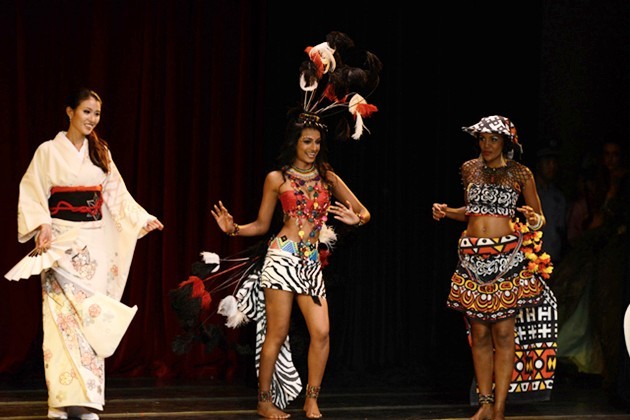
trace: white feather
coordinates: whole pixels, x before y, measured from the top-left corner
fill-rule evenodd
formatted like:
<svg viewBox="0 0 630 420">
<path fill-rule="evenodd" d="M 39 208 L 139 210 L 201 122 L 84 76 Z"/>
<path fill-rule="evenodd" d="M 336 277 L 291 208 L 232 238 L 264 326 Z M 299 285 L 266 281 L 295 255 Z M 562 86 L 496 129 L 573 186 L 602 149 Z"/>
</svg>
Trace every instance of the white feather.
<svg viewBox="0 0 630 420">
<path fill-rule="evenodd" d="M 218 271 L 220 267 L 220 258 L 218 254 L 210 252 L 201 252 L 200 254 L 205 264 L 216 264 L 216 267 L 210 272 L 214 273 Z"/>
<path fill-rule="evenodd" d="M 300 81 L 299 81 L 301 89 L 304 91 L 313 91 L 317 88 L 318 84 L 316 80 L 312 85 L 308 86 L 306 85 L 306 81 L 304 77 L 304 76 L 303 72 L 300 76 Z"/>
<path fill-rule="evenodd" d="M 238 308 L 238 304 L 236 299 L 233 295 L 229 295 L 220 301 L 218 308 L 218 313 L 226 317 L 227 319 L 226 326 L 232 328 L 236 328 L 243 324 L 248 322 L 248 320 L 244 313 L 241 312 Z"/>
<path fill-rule="evenodd" d="M 364 124 L 363 126 L 363 120 L 360 114 L 356 112 L 355 117 L 355 130 L 353 134 L 352 133 L 352 138 L 356 140 L 360 139 L 360 138 L 363 133 Z"/>
<path fill-rule="evenodd" d="M 326 42 L 324 42 L 312 47 L 309 53 L 309 57 L 316 53 L 319 54 L 321 60 L 324 67 L 324 73 L 331 72 L 335 71 L 336 65 L 336 61 L 334 57 L 335 50 Z"/>
<path fill-rule="evenodd" d="M 333 248 L 337 240 L 337 235 L 333 228 L 323 224 L 319 235 L 319 241 L 324 244 L 332 251 Z"/>
<path fill-rule="evenodd" d="M 357 110 L 357 105 L 361 103 L 368 103 L 362 96 L 358 94 L 354 94 L 350 100 L 348 109 L 351 114 L 355 117 L 355 128 L 352 138 L 356 140 L 360 138 L 363 133 L 364 129 L 369 132 L 365 126 L 363 122 L 363 118 Z"/>
<path fill-rule="evenodd" d="M 236 299 L 233 295 L 229 295 L 222 299 L 219 304 L 218 309 L 218 313 L 225 316 L 231 316 L 237 309 L 237 303 Z"/>
</svg>

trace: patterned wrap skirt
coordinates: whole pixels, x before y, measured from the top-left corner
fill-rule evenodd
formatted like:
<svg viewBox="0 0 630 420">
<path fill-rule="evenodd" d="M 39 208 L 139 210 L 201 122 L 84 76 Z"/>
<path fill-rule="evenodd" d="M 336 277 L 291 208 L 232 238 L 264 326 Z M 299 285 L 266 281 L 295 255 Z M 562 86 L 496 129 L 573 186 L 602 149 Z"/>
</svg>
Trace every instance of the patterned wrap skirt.
<svg viewBox="0 0 630 420">
<path fill-rule="evenodd" d="M 459 261 L 451 280 L 451 286 L 447 301 L 447 307 L 463 312 L 469 319 L 491 322 L 495 322 L 510 317 L 516 316 L 520 308 L 536 306 L 542 301 L 545 284 L 542 278 L 529 269 L 529 261 L 522 249 L 524 235 L 518 231 L 512 234 L 496 238 L 478 238 L 463 235 L 459 240 L 458 247 Z"/>
<path fill-rule="evenodd" d="M 535 268 L 537 259 L 531 251 L 536 248 L 539 255 L 542 242 L 534 239 L 535 232 L 522 233 L 518 224 L 515 233 L 497 238 L 476 238 L 463 235 L 459 241 L 459 262 L 453 275 L 447 306 L 463 313 L 466 317 L 468 341 L 472 345 L 470 320 L 493 322 L 515 316 L 515 358 L 507 401 L 512 402 L 546 401 L 550 399 L 554 381 L 557 353 L 558 320 L 556 299 L 543 277 Z M 470 393 L 470 405 L 479 405 L 477 384 L 473 378 Z"/>
</svg>

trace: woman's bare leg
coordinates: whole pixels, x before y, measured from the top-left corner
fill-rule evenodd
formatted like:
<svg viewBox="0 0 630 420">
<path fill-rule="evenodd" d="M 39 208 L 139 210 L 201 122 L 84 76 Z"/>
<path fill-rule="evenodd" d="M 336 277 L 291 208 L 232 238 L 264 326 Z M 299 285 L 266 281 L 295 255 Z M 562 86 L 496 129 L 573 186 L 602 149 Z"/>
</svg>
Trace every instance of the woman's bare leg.
<svg viewBox="0 0 630 420">
<path fill-rule="evenodd" d="M 492 334 L 495 351 L 494 362 L 495 400 L 493 420 L 505 420 L 505 406 L 514 367 L 515 347 L 515 318 L 510 318 L 495 323 L 492 327 Z"/>
<path fill-rule="evenodd" d="M 475 374 L 480 396 L 491 396 L 493 393 L 493 386 L 494 352 L 492 340 L 492 331 L 490 323 L 470 320 L 471 328 L 471 348 Z M 479 409 L 471 419 L 474 420 L 493 420 L 493 405 L 489 399 L 485 402 L 480 404 Z"/>
<path fill-rule="evenodd" d="M 266 335 L 261 350 L 259 372 L 259 388 L 257 412 L 260 416 L 267 418 L 287 418 L 291 415 L 279 409 L 272 402 L 270 393 L 272 376 L 275 368 L 275 364 L 281 348 L 288 334 L 293 300 L 295 295 L 290 292 L 265 288 L 264 290 L 265 298 L 265 305 L 267 322 Z"/>
<path fill-rule="evenodd" d="M 320 298 L 321 305 L 317 305 L 313 300 L 311 296 L 303 295 L 298 295 L 297 301 L 306 322 L 310 337 L 310 342 L 308 354 L 308 383 L 306 389 L 306 396 L 304 406 L 304 410 L 307 418 L 318 418 L 323 417 L 318 406 L 317 400 L 328 358 L 330 345 L 329 338 L 329 328 L 328 305 L 326 299 Z"/>
</svg>

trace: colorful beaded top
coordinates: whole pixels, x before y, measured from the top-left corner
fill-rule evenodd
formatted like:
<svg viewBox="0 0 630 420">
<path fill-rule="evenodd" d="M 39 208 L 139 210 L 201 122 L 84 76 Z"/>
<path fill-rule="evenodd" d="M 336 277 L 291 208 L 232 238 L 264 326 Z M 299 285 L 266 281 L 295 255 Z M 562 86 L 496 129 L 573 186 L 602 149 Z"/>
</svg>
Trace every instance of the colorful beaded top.
<svg viewBox="0 0 630 420">
<path fill-rule="evenodd" d="M 298 228 L 298 235 L 300 239 L 298 243 L 298 255 L 306 259 L 316 250 L 317 236 L 327 220 L 327 216 L 330 200 L 329 184 L 323 182 L 315 166 L 307 170 L 302 170 L 293 166 L 287 166 L 281 170 L 291 184 L 292 190 L 281 193 L 279 197 L 285 217 L 289 217 L 294 219 Z M 307 234 L 306 231 L 310 226 L 310 230 Z"/>
</svg>

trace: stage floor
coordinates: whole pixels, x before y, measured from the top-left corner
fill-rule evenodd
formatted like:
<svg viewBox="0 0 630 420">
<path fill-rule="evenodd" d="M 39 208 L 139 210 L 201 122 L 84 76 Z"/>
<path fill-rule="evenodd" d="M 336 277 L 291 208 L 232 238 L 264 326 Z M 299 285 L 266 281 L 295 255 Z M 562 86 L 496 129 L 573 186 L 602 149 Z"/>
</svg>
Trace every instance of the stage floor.
<svg viewBox="0 0 630 420">
<path fill-rule="evenodd" d="M 99 415 L 103 419 L 150 418 L 155 419 L 255 419 L 256 388 L 251 384 L 229 384 L 215 380 L 179 380 L 159 381 L 152 379 L 107 378 L 105 410 Z M 381 385 L 374 383 L 350 384 L 337 381 L 338 385 L 330 384 L 320 394 L 320 407 L 325 419 L 446 419 L 457 420 L 470 418 L 476 409 L 467 404 L 467 389 L 456 389 L 446 390 L 440 387 L 419 386 Z M 557 381 L 550 401 L 525 404 L 509 404 L 506 414 L 509 420 L 550 419 L 608 419 L 613 420 L 630 419 L 630 409 L 622 404 L 614 403 L 594 380 L 575 379 Z M 0 419 L 44 419 L 47 411 L 47 393 L 43 383 L 39 382 L 30 386 L 15 385 L 15 381 L 4 381 L 0 385 Z M 305 418 L 302 410 L 303 396 L 287 407 L 292 418 Z"/>
</svg>

